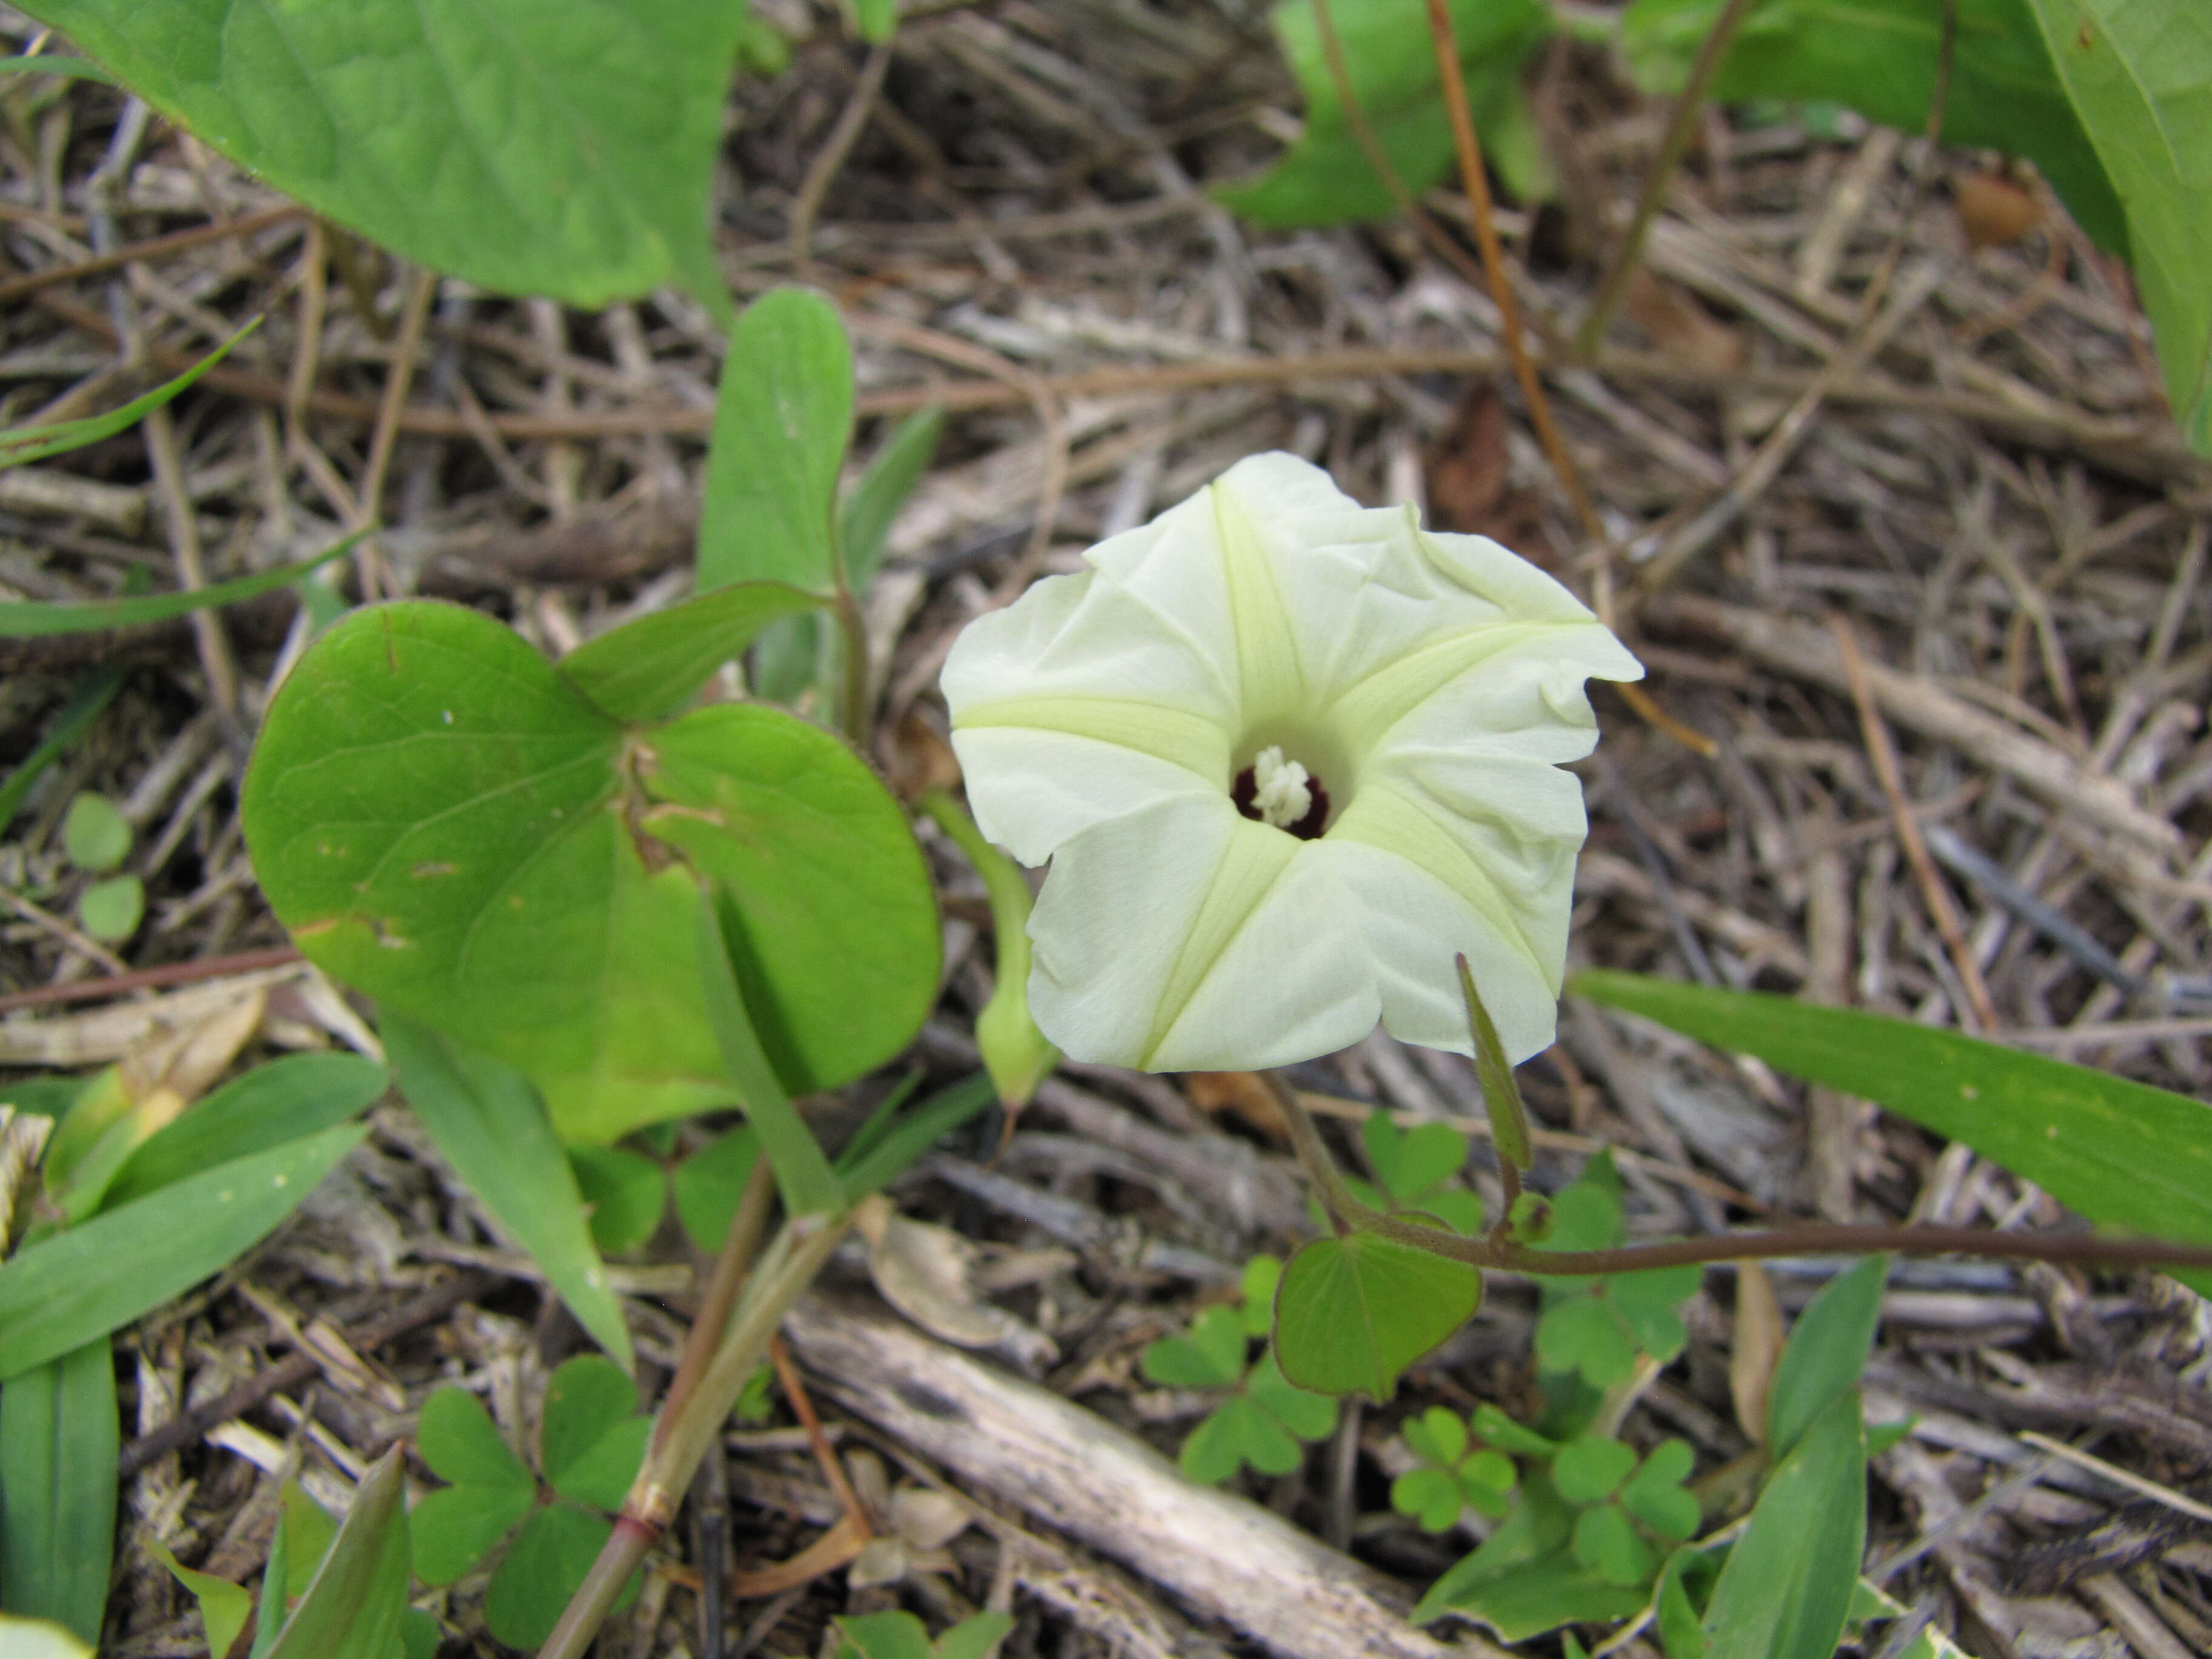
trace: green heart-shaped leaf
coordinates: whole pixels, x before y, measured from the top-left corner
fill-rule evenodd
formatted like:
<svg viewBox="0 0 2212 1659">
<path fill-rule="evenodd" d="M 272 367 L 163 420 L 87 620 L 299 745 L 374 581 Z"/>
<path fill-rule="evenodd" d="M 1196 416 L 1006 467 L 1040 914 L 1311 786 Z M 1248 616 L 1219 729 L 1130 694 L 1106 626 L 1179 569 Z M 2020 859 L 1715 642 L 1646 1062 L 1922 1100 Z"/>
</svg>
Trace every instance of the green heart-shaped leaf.
<svg viewBox="0 0 2212 1659">
<path fill-rule="evenodd" d="M 1480 1300 L 1481 1278 L 1474 1267 L 1368 1232 L 1309 1243 L 1286 1265 L 1277 1295 L 1276 1352 L 1286 1377 L 1301 1387 L 1328 1395 L 1365 1394 L 1378 1403 L 1388 1400 L 1402 1370 L 1445 1340 L 1473 1315 Z"/>
<path fill-rule="evenodd" d="M 297 666 L 272 705 L 246 785 L 243 817 L 258 874 L 276 912 L 311 959 L 399 1012 L 457 1035 L 531 1077 L 564 1140 L 603 1143 L 641 1124 L 729 1103 L 736 1097 L 707 1020 L 695 939 L 700 880 L 665 850 L 678 846 L 721 889 L 754 947 L 738 971 L 763 1046 L 793 1094 L 832 1086 L 883 1061 L 909 1037 L 934 994 L 939 939 L 927 875 L 901 811 L 862 763 L 831 735 L 770 708 L 720 705 L 644 733 L 624 731 L 504 625 L 457 606 L 410 601 L 359 611 L 337 624 Z"/>
</svg>

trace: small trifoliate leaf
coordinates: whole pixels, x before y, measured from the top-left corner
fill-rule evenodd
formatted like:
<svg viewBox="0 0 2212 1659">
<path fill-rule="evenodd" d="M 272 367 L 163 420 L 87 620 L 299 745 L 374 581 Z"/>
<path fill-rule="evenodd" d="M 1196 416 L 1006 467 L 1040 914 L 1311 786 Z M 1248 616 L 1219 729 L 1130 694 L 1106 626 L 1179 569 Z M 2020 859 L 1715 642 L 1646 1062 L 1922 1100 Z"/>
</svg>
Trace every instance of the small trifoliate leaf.
<svg viewBox="0 0 2212 1659">
<path fill-rule="evenodd" d="M 611 1522 L 564 1505 L 540 1508 L 532 1515 L 492 1577 L 483 1603 L 485 1625 L 494 1637 L 513 1647 L 533 1650 L 544 1642 L 575 1589 L 580 1584 L 613 1529 Z M 614 1604 L 618 1610 L 635 1598 L 639 1581 L 635 1576 Z"/>
<path fill-rule="evenodd" d="M 589 1224 L 593 1243 L 603 1255 L 623 1255 L 643 1247 L 658 1230 L 667 1200 L 667 1178 L 653 1159 L 620 1148 L 573 1146 L 566 1150 L 581 1196 L 589 1211 Z"/>
<path fill-rule="evenodd" d="M 1579 1370 L 1595 1388 L 1605 1389 L 1629 1376 L 1635 1365 L 1635 1347 L 1617 1318 L 1597 1295 L 1585 1295 L 1553 1306 L 1540 1316 L 1534 1338 L 1539 1368 L 1548 1372 Z"/>
<path fill-rule="evenodd" d="M 1650 1577 L 1653 1565 L 1652 1553 L 1619 1508 L 1607 1504 L 1586 1510 L 1577 1522 L 1572 1540 L 1575 1558 L 1610 1583 L 1624 1586 L 1639 1585 Z"/>
<path fill-rule="evenodd" d="M 508 1446 L 479 1400 L 465 1389 L 447 1385 L 431 1394 L 418 1417 L 416 1443 L 424 1462 L 440 1477 L 456 1485 L 533 1487 L 531 1474 Z"/>
<path fill-rule="evenodd" d="M 1244 1376 L 1245 1330 L 1237 1310 L 1218 1305 L 1204 1310 L 1194 1322 L 1188 1335 L 1160 1339 L 1146 1347 L 1139 1363 L 1150 1379 L 1168 1387 L 1201 1388 L 1226 1387 L 1238 1382 Z"/>
<path fill-rule="evenodd" d="M 1547 1248 L 1562 1251 L 1596 1250 L 1617 1247 L 1625 1234 L 1625 1216 L 1619 1197 L 1601 1185 L 1577 1182 L 1553 1196 L 1553 1225 L 1547 1243 Z"/>
<path fill-rule="evenodd" d="M 1607 1436 L 1586 1433 L 1562 1447 L 1553 1461 L 1552 1478 L 1560 1495 L 1571 1503 L 1583 1505 L 1595 1504 L 1610 1496 L 1631 1474 L 1638 1462 L 1632 1448 Z"/>
<path fill-rule="evenodd" d="M 836 1622 L 841 1639 L 837 1659 L 931 1659 L 932 1650 L 926 1628 L 917 1617 L 901 1609 L 838 1619 Z"/>
<path fill-rule="evenodd" d="M 1395 1510 L 1413 1518 L 1427 1532 L 1442 1532 L 1451 1527 L 1464 1505 L 1457 1480 L 1449 1474 L 1435 1467 L 1423 1466 L 1395 1478 L 1390 1489 L 1390 1501 Z"/>
<path fill-rule="evenodd" d="M 720 1249 L 758 1154 L 757 1140 L 750 1128 L 739 1127 L 712 1142 L 677 1165 L 672 1182 L 677 1212 L 687 1235 L 696 1248 L 711 1255 Z"/>
<path fill-rule="evenodd" d="M 1468 1429 L 1464 1420 L 1443 1407 L 1431 1406 L 1419 1417 L 1407 1420 L 1401 1431 L 1408 1446 L 1426 1462 L 1443 1467 L 1452 1465 L 1465 1455 L 1468 1443 Z"/>
<path fill-rule="evenodd" d="M 553 1484 L 560 1496 L 609 1513 L 618 1511 L 639 1472 L 652 1431 L 652 1419 L 635 1415 L 619 1422 L 575 1458 Z"/>
<path fill-rule="evenodd" d="M 1510 1457 L 1494 1449 L 1482 1449 L 1459 1462 L 1455 1472 L 1467 1504 L 1486 1515 L 1499 1518 L 1507 1512 L 1509 1495 L 1517 1483 L 1517 1469 Z"/>
<path fill-rule="evenodd" d="M 1677 1541 L 1692 1535 L 1702 1516 L 1697 1499 L 1681 1486 L 1694 1464 L 1694 1454 L 1686 1442 L 1671 1437 L 1654 1449 L 1620 1490 L 1620 1500 L 1626 1511 L 1664 1536 Z"/>
<path fill-rule="evenodd" d="M 934 1649 L 934 1659 L 986 1659 L 1012 1629 L 1013 1620 L 1009 1613 L 988 1609 L 969 1617 L 941 1634 Z"/>
<path fill-rule="evenodd" d="M 1364 1146 L 1380 1186 L 1399 1204 L 1410 1204 L 1463 1167 L 1467 1154 L 1467 1137 L 1447 1124 L 1419 1123 L 1408 1129 L 1401 1128 L 1386 1112 L 1376 1111 L 1366 1117 L 1362 1129 Z"/>
<path fill-rule="evenodd" d="M 534 1490 L 525 1485 L 454 1485 L 428 1494 L 419 1501 L 408 1516 L 412 1541 L 414 1573 L 425 1583 L 439 1587 L 453 1583 L 489 1555 L 529 1513 L 534 1505 Z"/>
<path fill-rule="evenodd" d="M 540 1438 L 541 1467 L 549 1483 L 560 1490 L 575 1468 L 591 1456 L 600 1441 L 622 1426 L 637 1410 L 635 1383 L 622 1368 L 600 1354 L 583 1354 L 562 1363 L 549 1381 L 543 1412 Z"/>
<path fill-rule="evenodd" d="M 1334 1428 L 1338 1414 L 1338 1402 L 1331 1397 L 1310 1392 L 1290 1382 L 1283 1375 L 1272 1350 L 1263 1354 L 1246 1382 L 1247 1395 L 1256 1407 L 1299 1439 L 1310 1442 L 1325 1438 Z"/>
<path fill-rule="evenodd" d="M 1682 1267 L 1612 1276 L 1604 1280 L 1602 1296 L 1623 1322 L 1642 1351 L 1663 1363 L 1674 1358 L 1686 1343 L 1686 1332 L 1676 1310 L 1697 1291 L 1701 1280 L 1701 1269 L 1693 1264 Z"/>
</svg>

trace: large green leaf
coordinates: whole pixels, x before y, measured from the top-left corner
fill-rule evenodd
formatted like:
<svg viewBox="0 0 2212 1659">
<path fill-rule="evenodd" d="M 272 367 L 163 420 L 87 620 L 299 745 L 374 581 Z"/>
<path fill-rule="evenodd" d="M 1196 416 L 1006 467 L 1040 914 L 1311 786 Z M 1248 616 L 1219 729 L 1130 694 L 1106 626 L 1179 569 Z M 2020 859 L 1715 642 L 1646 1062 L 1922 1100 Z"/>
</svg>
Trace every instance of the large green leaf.
<svg viewBox="0 0 2212 1659">
<path fill-rule="evenodd" d="M 1866 1530 L 1866 1446 L 1858 1394 L 1851 1389 L 1834 1397 L 1763 1486 L 1747 1528 L 1723 1568 L 1706 1611 L 1707 1659 L 1829 1659 L 1835 1650 L 1858 1576 Z"/>
<path fill-rule="evenodd" d="M 342 1125 L 199 1173 L 25 1248 L 0 1267 L 0 1382 L 106 1334 L 218 1270 L 276 1227 L 366 1133 L 359 1126 Z"/>
<path fill-rule="evenodd" d="M 118 1425 L 112 1353 L 104 1335 L 32 1370 L 10 1376 L 0 1391 L 0 1601 L 8 1613 L 55 1620 L 89 1641 L 98 1641 L 112 1568 L 118 1491 Z M 13 1651 L 0 1638 L 0 1653 Z"/>
<path fill-rule="evenodd" d="M 773 708 L 712 706 L 647 732 L 629 731 L 593 705 L 512 631 L 490 618 L 451 605 L 411 601 L 354 612 L 304 657 L 271 707 L 247 781 L 243 810 L 247 842 L 270 904 L 309 957 L 392 1009 L 459 1036 L 532 1078 L 564 1140 L 606 1142 L 641 1124 L 731 1103 L 736 1097 L 707 1020 L 694 933 L 701 880 L 669 848 L 682 851 L 733 913 L 738 977 L 763 1042 L 792 1094 L 836 1085 L 902 1048 L 933 999 L 939 947 L 933 893 L 904 815 L 861 761 L 836 738 Z"/>
<path fill-rule="evenodd" d="M 2198 0 L 2029 0 L 2071 104 L 2125 206 L 2138 285 L 2151 322 L 2171 403 L 2183 432 L 2199 453 L 2212 453 L 2212 9 Z"/>
<path fill-rule="evenodd" d="M 632 1356 L 626 1325 L 593 1243 L 577 1182 L 537 1096 L 526 1078 L 506 1064 L 386 1009 L 381 1031 L 403 1092 L 445 1157 L 492 1216 L 535 1261 L 586 1332 L 627 1365 Z"/>
<path fill-rule="evenodd" d="M 1917 135 L 1925 129 L 1936 76 L 1945 9 L 1950 0 L 1765 0 L 1746 19 L 1712 88 L 1721 100 L 1796 99 L 1838 101 L 1875 120 Z M 2002 149 L 2033 159 L 2087 232 L 2112 252 L 2126 250 L 2129 233 L 2107 155 L 2101 163 L 2039 44 L 2030 7 L 2046 0 L 1958 0 L 1953 76 L 1945 106 L 1942 137 L 1949 144 Z M 1720 11 L 1723 0 L 1636 0 L 1623 17 L 1623 45 L 1646 88 L 1674 91 Z"/>
<path fill-rule="evenodd" d="M 547 294 L 591 307 L 680 278 L 711 304 L 725 303 L 713 267 L 708 208 L 726 89 L 744 7 L 722 0 L 353 0 L 339 5 L 264 0 L 36 0 L 33 9 L 159 110 L 277 188 L 410 258 L 495 289 Z"/>
<path fill-rule="evenodd" d="M 1571 976 L 1568 991 L 1640 1015 L 1721 1048 L 1753 1054 L 1789 1073 L 1875 1103 L 1947 1138 L 1965 1143 L 2097 1223 L 2190 1243 L 2212 1243 L 2212 1106 L 2148 1085 L 1906 1021 L 1763 994 L 1727 992 L 1620 972 L 1591 970 Z M 2212 1272 L 2187 1269 L 2174 1275 L 2201 1291 L 2212 1292 Z"/>
<path fill-rule="evenodd" d="M 851 435 L 853 386 L 849 343 L 835 307 L 805 289 L 779 289 L 754 301 L 740 317 L 724 361 L 702 500 L 697 555 L 697 584 L 702 593 L 743 580 L 771 580 L 819 594 L 835 590 L 841 580 L 836 550 L 837 477 Z"/>
<path fill-rule="evenodd" d="M 1388 1401 L 1402 1370 L 1443 1341 L 1474 1315 L 1480 1298 L 1481 1279 L 1474 1267 L 1366 1231 L 1316 1241 L 1302 1248 L 1285 1267 L 1276 1296 L 1276 1354 L 1285 1378 L 1301 1388 L 1328 1395 L 1364 1394 L 1377 1402 Z"/>
<path fill-rule="evenodd" d="M 1216 192 L 1234 210 L 1271 226 L 1319 225 L 1389 216 L 1395 204 L 1354 137 L 1329 70 L 1310 0 L 1291 0 L 1274 9 L 1270 20 L 1300 86 L 1306 108 L 1304 134 L 1268 173 L 1256 181 Z M 1380 145 L 1408 189 L 1419 193 L 1438 181 L 1451 164 L 1452 143 L 1423 0 L 1334 0 L 1328 10 L 1340 34 L 1352 88 Z M 1550 32 L 1549 13 L 1537 0 L 1452 0 L 1451 9 L 1469 102 L 1489 155 L 1518 191 L 1530 188 L 1531 171 L 1516 141 L 1525 123 L 1518 101 L 1517 76 L 1525 57 Z"/>
</svg>

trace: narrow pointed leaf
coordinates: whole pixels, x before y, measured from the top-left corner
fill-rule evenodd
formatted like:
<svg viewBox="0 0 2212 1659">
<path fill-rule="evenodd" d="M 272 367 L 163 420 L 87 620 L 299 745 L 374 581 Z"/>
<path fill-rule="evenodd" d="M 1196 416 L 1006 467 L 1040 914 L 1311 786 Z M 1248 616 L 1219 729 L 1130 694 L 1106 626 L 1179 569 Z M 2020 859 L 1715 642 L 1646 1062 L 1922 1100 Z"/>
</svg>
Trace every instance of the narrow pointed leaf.
<svg viewBox="0 0 2212 1659">
<path fill-rule="evenodd" d="M 1455 958 L 1474 1047 L 1478 1075 L 1498 1158 L 1524 1172 L 1533 1166 L 1533 1145 L 1526 1109 L 1510 1063 L 1492 1021 L 1477 988 L 1466 956 Z"/>
<path fill-rule="evenodd" d="M 359 537 L 351 538 L 311 558 L 240 578 L 192 589 L 81 604 L 0 602 L 0 638 L 99 631 L 167 620 L 204 609 L 241 601 L 293 583 L 348 551 Z"/>
<path fill-rule="evenodd" d="M 913 413 L 902 422 L 878 451 L 842 508 L 841 523 L 848 585 L 856 592 L 865 592 L 880 567 L 889 532 L 902 506 L 927 470 L 943 432 L 944 413 L 933 406 Z"/>
<path fill-rule="evenodd" d="M 845 1202 L 840 1183 L 811 1127 L 800 1117 L 761 1044 L 731 963 L 724 931 L 712 899 L 702 899 L 697 909 L 697 956 L 709 1023 L 730 1073 L 743 1096 L 747 1119 L 774 1170 L 787 1210 L 794 1216 L 833 1212 Z"/>
<path fill-rule="evenodd" d="M 0 1382 L 104 1335 L 219 1270 L 280 1224 L 366 1132 L 356 1126 L 340 1126 L 205 1170 L 22 1249 L 0 1267 Z"/>
<path fill-rule="evenodd" d="M 724 587 L 641 617 L 586 643 L 560 659 L 556 668 L 603 712 L 626 723 L 663 720 L 682 710 L 723 663 L 740 656 L 761 630 L 779 618 L 818 611 L 821 600 L 797 588 L 776 581 L 747 581 Z"/>
<path fill-rule="evenodd" d="M 374 1466 L 356 1491 L 351 1506 L 318 1571 L 269 1653 L 269 1659 L 389 1659 L 399 1649 L 410 1575 L 410 1553 L 404 1498 L 404 1451 L 396 1445 Z"/>
<path fill-rule="evenodd" d="M 834 548 L 837 481 L 851 431 L 853 389 L 850 347 L 836 310 L 819 296 L 799 289 L 778 289 L 751 303 L 739 319 L 724 361 L 702 507 L 697 561 L 697 586 L 703 593 L 738 582 L 769 579 L 818 594 L 835 592 L 841 580 Z"/>
<path fill-rule="evenodd" d="M 2126 209 L 2130 252 L 2145 310 L 2149 315 L 2169 400 L 2184 434 L 2200 453 L 2212 455 L 2212 222 L 2204 205 L 2212 198 L 2212 13 L 2197 0 L 2131 4 L 2129 0 L 2030 0 L 2046 47 L 2072 106 Z"/>
<path fill-rule="evenodd" d="M 173 1182 L 266 1147 L 319 1132 L 351 1118 L 380 1097 L 390 1083 L 386 1067 L 357 1054 L 332 1053 L 288 1055 L 261 1066 L 215 1091 L 135 1148 L 106 1189 L 102 1203 L 111 1209 Z"/>
<path fill-rule="evenodd" d="M 1866 1451 L 1856 1390 L 1847 1390 L 1830 1401 L 1763 1486 L 1745 1532 L 1734 1547 L 1717 1583 L 1705 1617 L 1709 1659 L 1832 1659 L 1859 1573 L 1866 1528 Z"/>
<path fill-rule="evenodd" d="M 99 1638 L 112 1570 L 118 1489 L 118 1425 L 112 1354 L 104 1337 L 8 1379 L 0 1390 L 0 1579 L 9 1613 L 55 1621 L 90 1643 Z"/>
<path fill-rule="evenodd" d="M 1589 970 L 1572 976 L 1569 992 L 1643 1016 L 1720 1048 L 1753 1054 L 1784 1071 L 1870 1101 L 1949 1139 L 1965 1143 L 2098 1224 L 2188 1243 L 2212 1244 L 2212 1105 L 2137 1082 L 1907 1021 L 1764 994 L 1727 992 L 1625 973 Z M 2179 1268 L 2172 1275 L 2202 1292 L 2212 1293 L 2212 1271 Z"/>
<path fill-rule="evenodd" d="M 1777 1458 L 1785 1455 L 1835 1398 L 1852 1389 L 1866 1364 L 1878 1324 L 1881 1299 L 1890 1262 L 1886 1255 L 1863 1260 L 1826 1285 L 1797 1318 L 1770 1384 L 1767 1438 L 1768 1448 Z"/>
<path fill-rule="evenodd" d="M 388 1010 L 380 1030 L 403 1092 L 448 1162 L 492 1217 L 545 1273 L 550 1284 L 593 1338 L 627 1365 L 632 1355 L 626 1324 L 592 1239 L 574 1176 L 534 1091 L 523 1075 L 490 1056 L 465 1047 Z"/>
<path fill-rule="evenodd" d="M 0 429 L 0 467 L 22 465 L 90 445 L 128 429 L 152 410 L 167 404 L 213 368 L 260 324 L 257 317 L 191 368 L 116 409 L 104 414 L 49 425 Z M 40 65 L 82 64 L 88 72 L 98 68 L 82 59 L 42 59 L 32 60 Z"/>
</svg>

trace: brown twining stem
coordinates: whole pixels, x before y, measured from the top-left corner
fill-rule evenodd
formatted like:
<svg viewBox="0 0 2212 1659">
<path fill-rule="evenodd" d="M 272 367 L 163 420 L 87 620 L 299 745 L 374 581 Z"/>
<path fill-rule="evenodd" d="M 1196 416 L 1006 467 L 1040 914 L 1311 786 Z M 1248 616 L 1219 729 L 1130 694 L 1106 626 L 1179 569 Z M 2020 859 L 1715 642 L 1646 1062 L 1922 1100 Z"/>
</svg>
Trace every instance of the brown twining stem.
<svg viewBox="0 0 2212 1659">
<path fill-rule="evenodd" d="M 1707 33 L 1676 104 L 1660 149 L 1644 180 L 1626 238 L 1575 337 L 1576 351 L 1585 358 L 1594 354 L 1641 259 L 1644 245 L 1671 178 L 1686 154 L 1711 84 L 1742 21 L 1756 0 L 1729 0 Z"/>
<path fill-rule="evenodd" d="M 844 1509 L 848 1522 L 863 1541 L 874 1536 L 874 1529 L 866 1508 L 853 1488 L 834 1447 L 830 1443 L 787 1345 L 780 1335 L 771 1340 L 768 1352 L 780 1385 L 807 1437 L 811 1449 L 829 1485 Z"/>
<path fill-rule="evenodd" d="M 1444 0 L 1426 0 L 1436 64 L 1454 138 L 1456 158 L 1490 293 L 1498 309 L 1510 359 L 1546 456 L 1565 491 L 1586 538 L 1606 555 L 1596 578 L 1594 609 L 1608 628 L 1614 625 L 1610 599 L 1610 567 L 1614 547 L 1555 421 L 1552 407 L 1524 338 L 1517 301 L 1504 265 L 1480 145 L 1461 77 L 1455 32 Z M 1640 718 L 1709 759 L 1719 752 L 1713 740 L 1668 716 L 1641 687 L 1625 682 L 1616 688 Z"/>
<path fill-rule="evenodd" d="M 1392 201 L 1425 243 L 1452 265 L 1471 285 L 1487 286 L 1482 270 L 1418 201 L 1382 146 L 1356 90 L 1329 0 L 1313 0 L 1314 16 L 1327 70 L 1356 143 Z"/>
<path fill-rule="evenodd" d="M 1295 1089 L 1275 1073 L 1260 1074 L 1281 1109 L 1297 1156 L 1340 1236 L 1360 1230 L 1480 1268 L 1532 1277 L 1601 1275 L 1728 1261 L 1842 1254 L 1968 1255 L 2083 1266 L 2212 1268 L 2212 1247 L 2151 1239 L 2005 1232 L 1985 1229 L 1918 1224 L 1888 1226 L 1810 1224 L 1595 1251 L 1545 1251 L 1492 1237 L 1468 1237 L 1374 1210 L 1351 1194 Z"/>
<path fill-rule="evenodd" d="M 1605 546 L 1610 540 L 1553 419 L 1550 404 L 1524 340 L 1518 305 L 1504 266 L 1480 150 L 1459 67 L 1461 60 L 1454 27 L 1445 0 L 1427 0 L 1427 11 L 1439 80 L 1453 135 L 1457 161 L 1491 295 L 1498 310 L 1510 359 L 1545 452 L 1568 495 L 1578 520 L 1592 541 Z"/>
<path fill-rule="evenodd" d="M 674 1374 L 665 1392 L 653 1438 L 662 1439 L 669 1422 L 691 1396 L 709 1364 L 758 1251 L 775 1197 L 774 1170 L 766 1157 L 757 1158 L 714 1261 Z"/>
</svg>

